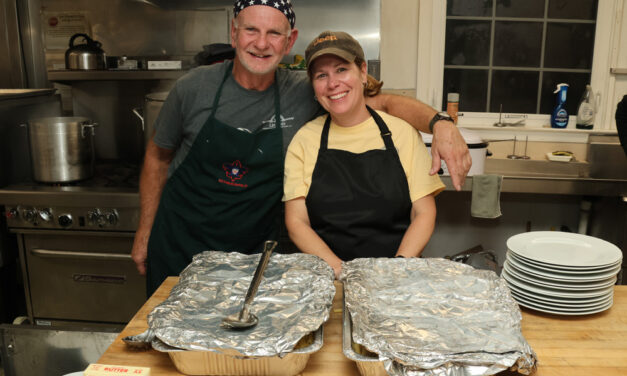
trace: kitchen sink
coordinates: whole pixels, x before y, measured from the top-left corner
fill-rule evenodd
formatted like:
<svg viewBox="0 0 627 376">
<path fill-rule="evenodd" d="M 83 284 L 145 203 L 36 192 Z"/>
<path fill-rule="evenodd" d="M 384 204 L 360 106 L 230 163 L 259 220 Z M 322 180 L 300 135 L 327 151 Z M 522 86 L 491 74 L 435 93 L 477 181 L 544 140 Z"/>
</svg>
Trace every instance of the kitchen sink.
<svg viewBox="0 0 627 376">
<path fill-rule="evenodd" d="M 516 159 L 497 159 L 487 158 L 485 162 L 485 173 L 507 176 L 553 177 L 576 178 L 582 178 L 589 177 L 590 166 L 589 162 L 581 161 L 559 162 L 546 160 Z"/>
<path fill-rule="evenodd" d="M 590 177 L 594 178 L 617 179 L 627 180 L 627 156 L 620 143 L 618 136 L 598 135 L 590 135 L 587 154 L 590 165 Z"/>
</svg>

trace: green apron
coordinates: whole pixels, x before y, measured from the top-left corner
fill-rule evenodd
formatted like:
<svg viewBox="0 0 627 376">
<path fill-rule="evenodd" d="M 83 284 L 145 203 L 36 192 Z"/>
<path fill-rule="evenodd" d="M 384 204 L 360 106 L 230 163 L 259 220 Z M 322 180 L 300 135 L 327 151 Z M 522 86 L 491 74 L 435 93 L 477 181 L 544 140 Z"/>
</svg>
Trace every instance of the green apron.
<svg viewBox="0 0 627 376">
<path fill-rule="evenodd" d="M 198 134 L 188 154 L 165 184 L 148 243 L 147 274 L 147 292 L 149 297 L 168 276 L 176 276 L 190 263 L 194 255 L 205 250 L 234 251 L 245 253 L 261 252 L 264 241 L 269 239 L 278 240 L 280 208 L 283 185 L 283 145 L 280 121 L 280 99 L 276 74 L 274 84 L 275 128 L 250 133 L 239 130 L 219 120 L 215 116 L 223 86 L 233 69 L 231 63 L 216 93 L 211 114 Z"/>
</svg>

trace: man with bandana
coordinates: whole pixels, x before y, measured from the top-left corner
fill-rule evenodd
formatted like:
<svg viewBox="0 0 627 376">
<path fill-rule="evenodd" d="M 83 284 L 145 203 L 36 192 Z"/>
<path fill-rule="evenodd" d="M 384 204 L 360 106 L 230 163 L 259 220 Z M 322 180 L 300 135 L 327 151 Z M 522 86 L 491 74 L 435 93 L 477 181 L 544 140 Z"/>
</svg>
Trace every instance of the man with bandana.
<svg viewBox="0 0 627 376">
<path fill-rule="evenodd" d="M 167 276 L 177 275 L 191 262 L 192 256 L 205 250 L 236 251 L 244 253 L 260 252 L 265 239 L 278 239 L 281 222 L 284 153 L 292 137 L 303 124 L 320 114 L 321 108 L 315 100 L 311 86 L 306 76 L 289 70 L 277 69 L 280 62 L 290 51 L 298 36 L 293 9 L 289 0 L 240 0 L 234 4 L 234 18 L 231 25 L 231 42 L 236 51 L 235 60 L 195 69 L 177 81 L 164 104 L 155 125 L 156 133 L 148 143 L 140 179 L 141 214 L 132 252 L 132 257 L 140 273 L 147 273 L 147 293 L 151 295 Z M 456 189 L 460 189 L 471 162 L 465 142 L 451 121 L 442 120 L 435 110 L 415 100 L 405 97 L 380 94 L 367 102 L 370 106 L 404 119 L 422 131 L 434 131 L 432 175 L 440 168 L 440 156 L 446 161 Z"/>
</svg>

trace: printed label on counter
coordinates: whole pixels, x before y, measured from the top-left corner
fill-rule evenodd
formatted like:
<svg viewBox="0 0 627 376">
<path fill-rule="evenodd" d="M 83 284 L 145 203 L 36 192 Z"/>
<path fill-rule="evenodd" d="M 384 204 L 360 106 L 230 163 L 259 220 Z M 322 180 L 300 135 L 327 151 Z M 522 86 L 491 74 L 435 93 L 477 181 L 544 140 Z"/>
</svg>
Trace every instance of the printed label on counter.
<svg viewBox="0 0 627 376">
<path fill-rule="evenodd" d="M 116 365 L 90 364 L 88 368 L 84 372 L 84 376 L 106 376 L 117 375 L 150 376 L 150 368 L 144 367 L 135 367 Z"/>
</svg>

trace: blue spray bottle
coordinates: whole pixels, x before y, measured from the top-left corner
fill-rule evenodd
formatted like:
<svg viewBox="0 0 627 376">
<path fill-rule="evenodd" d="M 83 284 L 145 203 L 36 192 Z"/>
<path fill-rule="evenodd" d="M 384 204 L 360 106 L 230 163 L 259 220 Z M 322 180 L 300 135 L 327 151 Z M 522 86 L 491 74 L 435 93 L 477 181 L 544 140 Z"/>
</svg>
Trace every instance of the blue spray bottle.
<svg viewBox="0 0 627 376">
<path fill-rule="evenodd" d="M 569 85 L 565 83 L 559 83 L 554 93 L 557 94 L 556 101 L 556 105 L 551 115 L 550 122 L 552 128 L 566 128 L 568 124 L 569 119 L 568 114 L 565 108 L 566 104 L 567 92 Z"/>
</svg>

